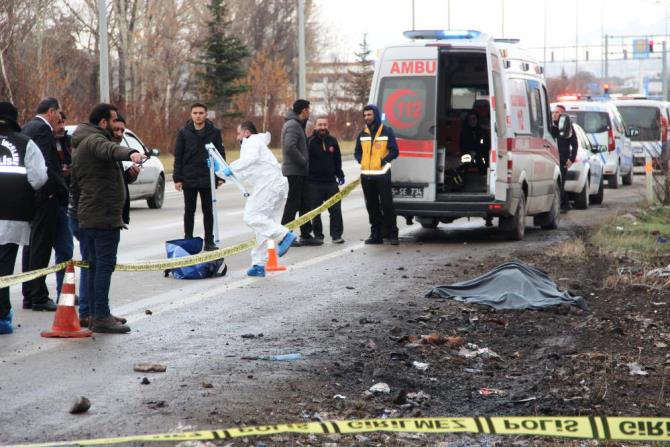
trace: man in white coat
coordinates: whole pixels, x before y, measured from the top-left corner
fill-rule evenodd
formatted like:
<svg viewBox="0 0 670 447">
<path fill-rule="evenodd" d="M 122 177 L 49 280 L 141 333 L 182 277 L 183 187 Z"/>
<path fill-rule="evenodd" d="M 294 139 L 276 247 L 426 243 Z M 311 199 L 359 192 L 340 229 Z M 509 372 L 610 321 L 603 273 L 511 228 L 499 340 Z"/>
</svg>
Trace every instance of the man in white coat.
<svg viewBox="0 0 670 447">
<path fill-rule="evenodd" d="M 288 195 L 288 182 L 282 173 L 280 165 L 268 147 L 271 138 L 270 133 L 258 134 L 255 125 L 251 122 L 244 122 L 237 127 L 237 137 L 241 145 L 240 158 L 223 169 L 224 175 L 228 177 L 234 175 L 237 179 L 250 186 L 252 190 L 244 208 L 244 222 L 255 232 L 257 245 L 251 252 L 252 266 L 246 273 L 250 276 L 265 277 L 265 265 L 267 261 L 267 245 L 270 240 L 280 241 L 276 253 L 281 257 L 288 251 L 297 236 L 278 222 Z"/>
</svg>

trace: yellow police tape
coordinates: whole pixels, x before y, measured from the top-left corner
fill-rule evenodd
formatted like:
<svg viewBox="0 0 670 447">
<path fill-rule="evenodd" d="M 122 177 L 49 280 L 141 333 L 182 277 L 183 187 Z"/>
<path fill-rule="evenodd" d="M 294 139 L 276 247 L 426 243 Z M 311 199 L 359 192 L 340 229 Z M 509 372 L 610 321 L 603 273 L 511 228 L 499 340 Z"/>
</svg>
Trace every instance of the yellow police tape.
<svg viewBox="0 0 670 447">
<path fill-rule="evenodd" d="M 197 441 L 210 441 L 257 436 L 264 436 L 282 434 L 347 434 L 381 432 L 393 432 L 435 434 L 460 433 L 499 435 L 522 435 L 604 440 L 637 441 L 651 441 L 655 442 L 670 441 L 670 418 L 652 417 L 603 417 L 597 416 L 567 417 L 527 417 L 523 416 L 505 417 L 435 417 L 413 418 L 347 420 L 255 426 L 208 430 L 190 432 L 127 436 L 123 437 L 21 445 L 21 447 L 76 446 L 87 446 L 136 442 Z"/>
<path fill-rule="evenodd" d="M 254 238 L 227 248 L 222 248 L 218 250 L 205 252 L 195 255 L 166 260 L 152 260 L 134 263 L 116 264 L 115 271 L 121 272 L 137 272 L 160 271 L 188 266 L 211 261 L 234 255 L 252 248 L 257 244 Z M 303 215 L 286 225 L 290 230 L 296 229 L 340 201 L 354 190 L 360 183 L 360 177 L 348 184 L 339 192 L 330 198 L 320 206 Z M 67 261 L 50 267 L 9 276 L 0 276 L 0 288 L 8 287 L 38 278 L 67 268 Z M 75 265 L 82 268 L 88 268 L 87 262 L 82 261 L 74 261 Z"/>
</svg>

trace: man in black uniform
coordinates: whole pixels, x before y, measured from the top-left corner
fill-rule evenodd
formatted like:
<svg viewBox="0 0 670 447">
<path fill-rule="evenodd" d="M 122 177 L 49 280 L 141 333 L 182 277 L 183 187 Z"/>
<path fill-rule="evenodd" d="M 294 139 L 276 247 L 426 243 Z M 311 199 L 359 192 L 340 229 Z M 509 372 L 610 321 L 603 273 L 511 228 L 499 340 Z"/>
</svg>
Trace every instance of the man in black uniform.
<svg viewBox="0 0 670 447">
<path fill-rule="evenodd" d="M 557 105 L 552 115 L 554 125 L 551 129 L 552 134 L 557 141 L 559 154 L 561 177 L 561 211 L 565 213 L 570 209 L 570 203 L 565 188 L 565 183 L 567 176 L 567 171 L 575 161 L 578 151 L 578 143 L 576 134 L 571 124 L 569 116 L 565 114 L 566 110 L 563 105 Z M 560 135 L 558 126 L 561 115 L 565 116 L 569 123 L 569 131 L 564 135 Z"/>
<path fill-rule="evenodd" d="M 307 142 L 309 155 L 309 185 L 308 189 L 311 209 L 318 207 L 335 194 L 339 192 L 338 184 L 342 185 L 345 181 L 342 165 L 340 148 L 337 139 L 330 134 L 328 128 L 328 118 L 319 116 L 316 121 L 314 133 L 309 138 Z M 333 243 L 340 244 L 344 242 L 342 238 L 343 224 L 340 202 L 329 208 L 330 226 L 330 234 Z M 315 238 L 324 240 L 323 229 L 320 215 L 311 220 Z"/>
<path fill-rule="evenodd" d="M 30 221 L 34 212 L 35 191 L 42 187 L 47 180 L 47 169 L 41 152 L 34 142 L 20 132 L 20 128 L 17 123 L 18 111 L 10 102 L 0 102 L 0 192 L 0 263 L 0 276 L 12 275 L 19 245 L 27 245 L 30 237 Z M 0 334 L 10 334 L 13 330 L 12 324 L 13 314 L 10 301 L 9 287 L 0 288 Z"/>
</svg>

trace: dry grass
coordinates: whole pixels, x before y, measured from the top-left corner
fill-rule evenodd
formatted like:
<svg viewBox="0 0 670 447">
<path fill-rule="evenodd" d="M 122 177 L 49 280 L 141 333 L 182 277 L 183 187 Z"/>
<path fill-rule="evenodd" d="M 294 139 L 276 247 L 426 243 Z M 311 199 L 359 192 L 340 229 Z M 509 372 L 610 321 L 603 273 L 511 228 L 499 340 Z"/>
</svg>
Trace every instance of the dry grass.
<svg viewBox="0 0 670 447">
<path fill-rule="evenodd" d="M 584 241 L 581 239 L 571 239 L 556 246 L 551 248 L 548 253 L 549 256 L 565 258 L 570 258 L 575 259 L 584 257 L 586 254 L 586 249 Z"/>
</svg>

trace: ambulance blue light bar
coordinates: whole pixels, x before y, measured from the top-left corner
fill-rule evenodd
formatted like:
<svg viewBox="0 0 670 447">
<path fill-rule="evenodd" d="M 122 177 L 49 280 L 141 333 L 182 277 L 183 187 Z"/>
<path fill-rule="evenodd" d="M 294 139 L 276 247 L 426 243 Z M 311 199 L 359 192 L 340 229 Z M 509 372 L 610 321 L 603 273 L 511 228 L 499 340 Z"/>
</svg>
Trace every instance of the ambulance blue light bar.
<svg viewBox="0 0 670 447">
<path fill-rule="evenodd" d="M 406 38 L 413 39 L 449 40 L 454 40 L 458 39 L 463 40 L 474 40 L 484 36 L 481 32 L 474 30 L 413 30 L 411 31 L 405 31 L 403 34 Z"/>
</svg>

